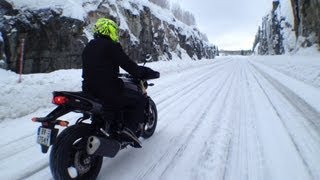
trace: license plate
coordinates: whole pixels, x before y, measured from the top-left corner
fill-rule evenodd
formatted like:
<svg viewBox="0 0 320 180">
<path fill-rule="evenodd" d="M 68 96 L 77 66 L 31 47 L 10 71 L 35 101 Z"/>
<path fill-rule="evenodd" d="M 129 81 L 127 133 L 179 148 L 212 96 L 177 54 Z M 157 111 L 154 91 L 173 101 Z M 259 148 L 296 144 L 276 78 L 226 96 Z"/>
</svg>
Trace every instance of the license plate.
<svg viewBox="0 0 320 180">
<path fill-rule="evenodd" d="M 39 127 L 38 131 L 37 142 L 39 144 L 49 147 L 51 144 L 51 136 L 52 130 L 47 128 Z"/>
</svg>

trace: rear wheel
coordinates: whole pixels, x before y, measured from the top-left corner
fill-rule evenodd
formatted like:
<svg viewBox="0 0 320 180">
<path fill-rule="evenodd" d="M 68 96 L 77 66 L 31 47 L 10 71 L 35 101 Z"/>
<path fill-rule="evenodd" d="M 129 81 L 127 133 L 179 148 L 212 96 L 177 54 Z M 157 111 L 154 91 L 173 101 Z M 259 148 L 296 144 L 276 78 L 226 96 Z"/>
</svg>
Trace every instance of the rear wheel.
<svg viewBox="0 0 320 180">
<path fill-rule="evenodd" d="M 52 174 L 54 179 L 64 180 L 81 179 L 91 180 L 95 179 L 98 175 L 103 161 L 103 157 L 97 156 L 92 156 L 87 154 L 86 149 L 87 140 L 89 136 L 94 134 L 94 130 L 91 129 L 89 125 L 79 124 L 77 125 L 71 126 L 64 130 L 58 137 L 56 142 L 53 146 L 50 156 L 50 166 Z"/>
<path fill-rule="evenodd" d="M 146 139 L 147 138 L 151 137 L 154 133 L 157 125 L 157 118 L 158 118 L 156 105 L 152 99 L 149 99 L 148 115 L 147 119 L 148 118 L 147 122 L 144 128 L 144 133 L 143 131 L 142 137 Z"/>
</svg>

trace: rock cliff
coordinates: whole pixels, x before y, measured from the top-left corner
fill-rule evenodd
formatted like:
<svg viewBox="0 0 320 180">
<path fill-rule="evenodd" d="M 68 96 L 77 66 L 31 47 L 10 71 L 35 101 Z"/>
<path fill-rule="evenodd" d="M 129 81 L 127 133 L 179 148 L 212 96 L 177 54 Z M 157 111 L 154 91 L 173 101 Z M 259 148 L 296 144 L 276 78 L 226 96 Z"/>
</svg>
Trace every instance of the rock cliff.
<svg viewBox="0 0 320 180">
<path fill-rule="evenodd" d="M 92 37 L 92 27 L 96 20 L 101 17 L 109 17 L 120 23 L 121 33 L 121 43 L 128 55 L 137 62 L 141 62 L 145 54 L 151 54 L 155 60 L 171 60 L 174 54 L 181 57 L 181 53 L 185 52 L 191 57 L 195 59 L 210 58 L 214 58 L 216 53 L 216 49 L 202 38 L 201 34 L 195 27 L 191 27 L 184 24 L 175 19 L 172 15 L 163 15 L 170 12 L 157 7 L 148 3 L 134 3 L 130 1 L 97 0 L 84 3 L 79 7 L 95 6 L 87 10 L 83 18 L 77 18 L 66 16 L 66 9 L 60 6 L 45 8 L 32 8 L 15 6 L 15 4 L 4 0 L 0 0 L 0 31 L 2 35 L 3 43 L 0 43 L 0 48 L 3 47 L 2 55 L 8 69 L 17 71 L 19 66 L 19 60 L 21 44 L 22 39 L 25 39 L 24 52 L 24 66 L 23 73 L 29 73 L 50 72 L 58 69 L 81 68 L 81 53 L 85 45 Z"/>
<path fill-rule="evenodd" d="M 298 51 L 302 47 L 308 47 L 312 46 L 316 44 L 320 45 L 320 0 L 287 0 L 279 1 L 277 0 L 273 2 L 273 7 L 270 13 L 263 18 L 262 24 L 257 33 L 255 41 L 254 40 L 253 50 L 257 53 L 261 55 L 274 55 Z"/>
</svg>

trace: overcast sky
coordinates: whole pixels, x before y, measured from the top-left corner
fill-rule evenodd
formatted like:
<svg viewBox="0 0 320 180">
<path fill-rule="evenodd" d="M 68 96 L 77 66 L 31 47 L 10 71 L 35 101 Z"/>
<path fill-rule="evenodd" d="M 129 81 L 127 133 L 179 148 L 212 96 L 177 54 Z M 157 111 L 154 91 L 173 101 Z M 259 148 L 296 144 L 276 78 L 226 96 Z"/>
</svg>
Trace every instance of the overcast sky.
<svg viewBox="0 0 320 180">
<path fill-rule="evenodd" d="M 171 2 L 180 4 L 183 10 L 187 10 L 193 13 L 197 21 L 197 25 L 201 32 L 206 33 L 211 44 L 218 45 L 219 49 L 235 50 L 246 49 L 251 49 L 254 41 L 254 37 L 262 20 L 261 20 L 264 15 L 271 10 L 272 4 L 272 0 L 168 0 Z"/>
</svg>

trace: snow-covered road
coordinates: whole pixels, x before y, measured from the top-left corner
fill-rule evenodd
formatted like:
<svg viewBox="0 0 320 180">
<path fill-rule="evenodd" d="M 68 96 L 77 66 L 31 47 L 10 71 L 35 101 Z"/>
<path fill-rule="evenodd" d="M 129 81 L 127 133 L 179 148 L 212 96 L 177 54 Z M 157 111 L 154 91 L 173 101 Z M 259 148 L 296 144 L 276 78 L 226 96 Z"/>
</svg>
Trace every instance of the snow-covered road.
<svg viewBox="0 0 320 180">
<path fill-rule="evenodd" d="M 199 65 L 166 73 L 159 80 L 153 81 L 156 85 L 150 89 L 149 93 L 157 104 L 159 116 L 158 127 L 153 137 L 147 140 L 143 140 L 143 149 L 129 148 L 121 152 L 113 159 L 105 158 L 98 180 L 111 179 L 123 180 L 132 179 L 220 179 L 241 180 L 254 179 L 299 180 L 320 179 L 320 92 L 318 88 L 288 76 L 258 61 L 254 61 L 254 57 L 225 57 Z M 36 125 L 28 121 L 33 116 L 43 116 L 52 109 L 48 108 L 41 108 L 29 115 L 11 120 L 6 120 L 0 123 L 0 179 L 52 179 L 48 165 L 48 155 L 40 154 L 40 149 L 35 142 Z M 71 114 L 65 118 L 74 119 L 79 115 Z"/>
</svg>

